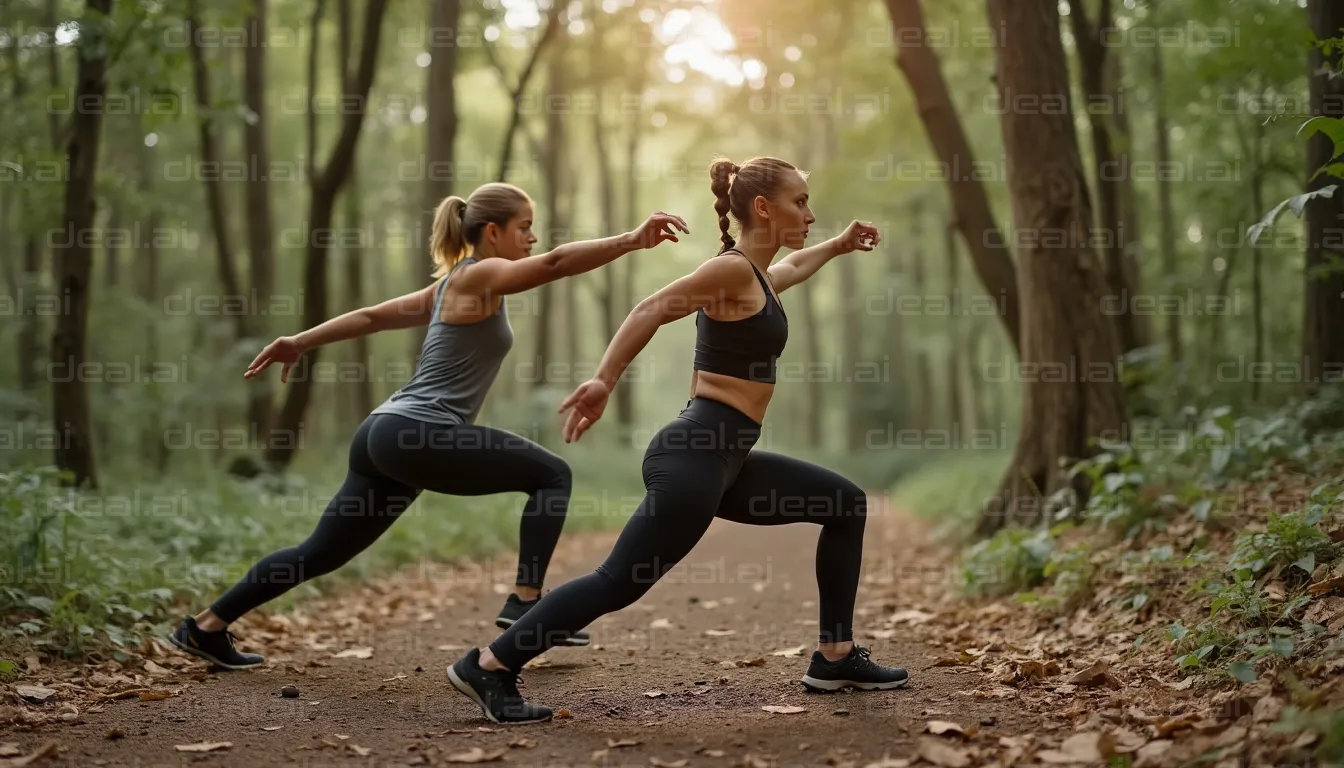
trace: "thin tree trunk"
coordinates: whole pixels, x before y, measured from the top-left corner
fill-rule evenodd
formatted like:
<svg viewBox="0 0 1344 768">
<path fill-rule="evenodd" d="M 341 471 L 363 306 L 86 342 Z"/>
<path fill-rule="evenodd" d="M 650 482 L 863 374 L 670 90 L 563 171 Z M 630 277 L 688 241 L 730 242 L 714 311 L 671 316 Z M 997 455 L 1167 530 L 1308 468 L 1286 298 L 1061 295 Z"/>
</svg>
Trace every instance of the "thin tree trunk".
<svg viewBox="0 0 1344 768">
<path fill-rule="evenodd" d="M 1108 46 L 1103 43 L 1103 36 L 1111 24 L 1110 0 L 1101 0 L 1096 25 L 1089 22 L 1083 0 L 1069 0 L 1070 19 L 1080 66 L 1087 113 L 1092 135 L 1095 182 L 1099 203 L 1097 210 L 1097 226 L 1106 236 L 1102 254 L 1106 267 L 1110 291 L 1120 299 L 1122 309 L 1114 315 L 1122 354 L 1140 346 L 1135 318 L 1129 307 L 1137 290 L 1129 282 L 1130 273 L 1125 260 L 1127 237 L 1121 211 L 1121 175 L 1118 171 L 1119 161 L 1113 148 L 1108 116 L 1114 111 L 1117 96 L 1107 88 Z"/>
<path fill-rule="evenodd" d="M 62 46 L 49 44 L 45 46 L 47 54 L 48 81 L 51 92 L 55 93 L 60 89 L 61 83 L 60 50 Z M 48 110 L 48 127 L 53 149 L 62 144 L 62 134 L 59 110 Z M 58 24 L 59 0 L 46 0 L 44 7 L 43 25 L 46 29 L 55 30 Z M 96 9 L 102 7 L 100 2 L 89 4 Z"/>
<path fill-rule="evenodd" d="M 202 158 L 208 167 L 221 168 L 219 151 L 214 130 L 209 71 L 202 51 L 197 42 L 197 31 L 200 27 L 196 0 L 188 0 L 186 17 L 188 43 L 196 100 L 198 127 Z M 207 206 L 215 241 L 218 273 L 225 295 L 232 297 L 242 296 L 244 292 L 239 281 L 234 250 L 230 237 L 231 227 L 225 206 L 223 183 L 219 174 L 207 174 L 203 180 L 206 190 Z M 234 313 L 235 335 L 241 340 L 247 336 L 247 312 Z"/>
<path fill-rule="evenodd" d="M 1324 134 L 1318 133 L 1310 139 L 1307 154 L 1308 192 L 1333 184 L 1340 186 L 1332 198 L 1316 198 L 1306 205 L 1306 231 L 1305 292 L 1303 330 L 1303 371 L 1308 391 L 1315 391 L 1326 378 L 1338 379 L 1344 372 L 1344 231 L 1344 179 L 1330 174 L 1313 175 L 1332 158 L 1332 141 Z M 1344 118 L 1344 80 L 1337 75 L 1343 60 L 1337 47 L 1327 59 L 1314 45 L 1309 55 L 1309 82 L 1312 115 Z M 1329 0 L 1308 0 L 1307 11 L 1312 33 L 1320 40 L 1336 38 L 1344 34 L 1344 4 Z"/>
<path fill-rule="evenodd" d="M 320 170 L 315 166 L 310 174 L 310 201 L 306 219 L 314 234 L 331 228 L 336 197 L 349 178 L 366 110 L 348 110 L 343 114 L 341 131 L 327 163 Z M 297 380 L 292 382 L 280 416 L 279 427 L 283 440 L 270 439 L 266 453 L 267 462 L 280 468 L 288 466 L 299 446 L 308 402 L 311 398 L 313 381 L 311 369 L 318 359 L 318 350 L 311 350 L 300 360 Z M 354 89 L 343 94 L 344 99 L 367 103 L 375 72 L 386 0 L 368 0 L 362 25 L 363 39 L 357 70 L 353 79 Z M 305 327 L 312 327 L 327 319 L 327 238 L 309 236 L 306 252 L 304 279 L 305 310 L 304 317 Z M 310 122 L 313 95 L 309 92 Z M 315 57 L 310 57 L 310 67 L 315 68 Z M 314 27 L 314 48 L 318 44 Z"/>
<path fill-rule="evenodd" d="M 275 288 L 275 269 L 273 220 L 268 173 L 270 163 L 266 100 L 267 0 L 251 0 L 251 12 L 247 21 L 249 36 L 244 52 L 243 98 L 250 115 L 244 122 L 244 151 L 251 168 L 244 185 L 250 284 L 256 304 L 249 303 L 249 325 L 253 334 L 263 343 L 270 340 L 270 316 L 264 313 L 264 306 L 270 304 Z M 268 377 L 259 377 L 248 382 L 249 399 L 248 420 L 257 435 L 265 436 L 269 432 L 272 415 L 272 385 Z"/>
<path fill-rule="evenodd" d="M 1144 289 L 1142 270 L 1145 254 L 1138 197 L 1135 187 L 1133 164 L 1134 137 L 1130 127 L 1124 82 L 1122 58 L 1118 55 L 1108 57 L 1107 78 L 1108 90 L 1117 106 L 1111 125 L 1114 147 L 1121 177 L 1119 181 L 1119 215 L 1124 235 L 1123 258 L 1126 284 L 1136 293 Z M 1130 314 L 1137 344 L 1142 347 L 1155 343 L 1152 317 L 1145 314 Z"/>
<path fill-rule="evenodd" d="M 1176 239 L 1174 205 L 1170 182 L 1163 173 L 1159 173 L 1157 178 L 1159 219 L 1159 247 L 1166 290 L 1175 293 L 1179 291 L 1176 257 Z M 1167 118 L 1164 66 L 1164 46 L 1152 46 L 1150 59 L 1152 84 L 1154 89 L 1156 142 L 1159 168 L 1170 168 L 1170 131 Z M 1183 359 L 1181 313 L 1166 313 L 1165 334 L 1168 356 L 1172 364 L 1180 363 Z M 1149 12 L 1156 13 L 1156 6 Z"/>
<path fill-rule="evenodd" d="M 361 211 L 360 189 L 358 183 L 358 148 L 344 193 L 345 208 L 344 269 L 346 306 L 350 311 L 363 306 L 362 273 L 364 228 Z M 349 399 L 347 421 L 352 431 L 373 410 L 372 371 L 367 366 L 370 356 L 369 336 L 360 336 L 352 340 L 349 352 L 358 376 L 343 388 Z M 348 92 L 355 88 L 347 63 L 351 60 L 353 31 L 351 27 L 350 0 L 338 0 L 339 60 L 338 70 L 343 90 Z"/>
<path fill-rule="evenodd" d="M 529 83 L 541 56 L 545 50 L 554 40 L 563 39 L 561 16 L 567 4 L 559 2 L 553 2 L 548 10 L 541 36 L 533 48 L 515 87 L 510 88 L 511 114 L 502 142 L 497 180 L 505 181 L 511 160 L 514 138 L 518 131 L 522 120 L 521 99 Z"/>
<path fill-rule="evenodd" d="M 148 237 L 143 246 L 136 249 L 138 270 L 137 291 L 150 316 L 143 329 L 145 357 L 151 361 L 159 360 L 159 338 L 158 331 L 163 305 L 159 283 L 159 256 L 157 234 L 162 224 L 162 211 L 154 194 L 155 162 L 156 150 L 138 141 L 138 190 L 148 206 L 147 215 L 143 221 Z M 142 455 L 145 465 L 153 467 L 160 476 L 167 468 L 168 454 L 161 404 L 163 400 L 162 383 L 153 380 L 147 385 L 151 404 L 140 440 Z M 143 117 L 139 126 L 143 133 Z"/>
<path fill-rule="evenodd" d="M 417 279 L 416 285 L 422 284 L 430 271 L 429 240 L 432 235 L 433 219 L 438 204 L 453 192 L 451 169 L 455 168 L 455 140 L 457 129 L 455 78 L 458 62 L 458 49 L 456 45 L 437 45 L 435 37 L 430 34 L 428 43 L 431 59 L 427 74 L 426 103 L 425 174 L 417 240 L 412 250 L 413 277 Z M 429 30 L 458 30 L 461 0 L 431 0 L 429 11 Z M 427 331 L 425 327 L 413 329 L 411 334 L 412 360 L 418 358 Z"/>
<path fill-rule="evenodd" d="M 123 229 L 122 206 L 119 200 L 112 200 L 111 209 L 108 219 L 104 242 L 106 274 L 105 275 L 107 287 L 111 289 L 118 288 L 120 281 L 120 252 L 122 244 Z"/>
<path fill-rule="evenodd" d="M 642 210 L 639 206 L 639 183 L 637 171 L 638 153 L 644 125 L 643 110 L 636 110 L 629 117 L 626 149 L 625 166 L 628 184 L 625 196 L 625 229 L 629 232 L 639 225 Z M 627 428 L 633 425 L 636 408 L 636 381 L 631 381 L 624 387 L 622 395 L 616 402 L 618 424 Z M 623 282 L 620 305 L 626 312 L 635 305 L 635 282 L 637 259 L 621 259 Z M 644 54 L 644 49 L 635 48 L 636 62 L 631 70 L 630 83 L 630 93 L 642 94 L 645 86 L 647 62 L 639 54 Z"/>
<path fill-rule="evenodd" d="M 947 275 L 948 299 L 951 306 L 950 332 L 952 340 L 947 359 L 947 382 L 949 423 L 954 430 L 963 419 L 961 359 L 963 342 L 961 333 L 960 302 L 958 272 L 958 258 L 956 236 L 957 226 L 955 220 L 949 219 L 945 228 L 945 254 L 947 262 Z"/>
<path fill-rule="evenodd" d="M 82 234 L 92 231 L 96 215 L 95 184 L 102 124 L 102 110 L 76 110 L 66 150 L 70 167 L 65 193 L 65 220 L 73 242 L 56 252 L 55 269 L 57 294 L 68 299 L 68 310 L 58 315 L 52 341 L 52 361 L 67 365 L 70 371 L 78 371 L 87 358 L 87 328 L 92 260 L 92 251 Z M 69 482 L 78 486 L 97 487 L 87 387 L 79 375 L 53 381 L 53 422 L 60 435 L 55 452 L 55 465 L 71 474 Z M 89 30 L 88 36 L 80 35 L 75 103 L 100 103 L 106 90 L 107 43 L 106 31 L 111 25 L 103 23 L 111 10 L 111 0 L 88 0 L 80 28 Z"/>
<path fill-rule="evenodd" d="M 1020 303 L 1018 280 L 1009 248 L 994 218 L 985 187 L 975 172 L 975 159 L 933 46 L 925 39 L 925 23 L 920 0 L 886 0 L 886 6 L 897 33 L 898 49 L 896 61 L 911 87 L 922 123 L 938 158 L 946 167 L 956 217 L 968 246 L 976 272 L 996 303 L 1005 307 L 1001 320 L 1016 350 L 1021 351 L 1019 324 Z"/>
<path fill-rule="evenodd" d="M 561 199 L 565 178 L 569 172 L 565 132 L 566 123 L 560 109 L 548 109 L 545 113 L 545 150 L 542 162 L 545 190 L 544 206 L 546 211 L 546 249 L 551 250 L 561 244 L 567 225 Z M 555 307 L 558 290 L 554 284 L 545 284 L 539 290 L 539 308 L 535 323 L 537 375 L 533 382 L 534 391 L 549 384 L 548 366 L 554 359 L 554 346 Z M 566 93 L 567 86 L 563 64 L 558 56 L 555 64 L 548 69 L 546 92 L 548 98 Z"/>
<path fill-rule="evenodd" d="M 1257 244 L 1251 244 L 1252 263 L 1253 345 L 1252 366 L 1264 360 L 1264 345 L 1265 329 L 1263 305 L 1262 260 L 1262 248 Z M 1258 215 L 1265 210 L 1263 190 L 1264 182 L 1264 158 L 1263 125 L 1257 122 L 1252 137 L 1251 207 Z M 1260 398 L 1260 376 L 1251 376 L 1251 398 L 1254 402 Z"/>
<path fill-rule="evenodd" d="M 928 354 L 923 345 L 918 345 L 915 357 L 915 372 L 918 392 L 915 409 L 917 416 L 915 421 L 917 430 L 924 432 L 932 428 L 934 422 L 932 416 L 935 411 L 935 397 L 932 376 L 932 368 Z M 923 247 L 924 232 L 922 203 L 917 199 L 911 203 L 911 229 L 910 252 L 912 270 L 912 281 L 917 295 L 924 301 L 928 299 Z"/>
<path fill-rule="evenodd" d="M 1082 235 L 1093 221 L 1071 108 L 1032 110 L 1005 110 L 1001 115 L 1015 225 L 1021 231 L 1061 230 L 1069 234 L 1067 247 L 1026 247 L 1018 254 L 1022 295 L 1022 364 L 1052 373 L 1030 378 L 1023 388 L 1022 425 L 1014 456 L 997 499 L 1003 506 L 986 510 L 977 531 L 986 536 L 1010 521 L 1037 522 L 1042 516 L 1044 498 L 1065 485 L 1067 477 L 1059 468 L 1061 459 L 1081 459 L 1098 450 L 1090 441 L 1103 435 L 1118 439 L 1126 423 L 1124 392 L 1118 369 L 1119 349 L 1115 326 L 1099 309 L 1107 288 L 1105 269 Z M 1066 60 L 1058 29 L 1060 12 L 1055 0 L 988 0 L 990 24 L 1005 35 L 996 48 L 997 84 L 1002 96 L 1039 98 L 1039 103 L 1068 106 L 1069 87 Z"/>
<path fill-rule="evenodd" d="M 884 347 L 889 357 L 890 369 L 893 379 L 887 383 L 890 394 L 888 402 L 898 404 L 888 411 L 896 421 L 895 428 L 903 428 L 916 404 L 912 396 L 906 362 L 907 353 L 903 317 L 899 310 L 899 297 L 902 286 L 901 247 L 892 245 L 886 249 L 887 288 L 891 296 L 889 311 L 886 318 Z"/>
<path fill-rule="evenodd" d="M 16 284 L 16 293 L 19 297 L 18 310 L 20 327 L 17 340 L 17 367 L 20 391 L 34 395 L 39 383 L 38 367 L 40 363 L 40 314 L 35 311 L 35 297 L 41 278 L 41 259 L 40 240 L 36 234 L 23 235 L 22 262 Z M 16 108 L 22 108 L 26 93 L 26 85 L 19 56 L 19 45 L 7 45 L 12 77 L 12 92 Z M 32 214 L 32 203 L 26 190 L 19 185 L 13 185 L 19 196 L 17 206 L 20 218 L 26 218 Z M 28 415 L 25 409 L 16 414 L 21 419 Z"/>
</svg>

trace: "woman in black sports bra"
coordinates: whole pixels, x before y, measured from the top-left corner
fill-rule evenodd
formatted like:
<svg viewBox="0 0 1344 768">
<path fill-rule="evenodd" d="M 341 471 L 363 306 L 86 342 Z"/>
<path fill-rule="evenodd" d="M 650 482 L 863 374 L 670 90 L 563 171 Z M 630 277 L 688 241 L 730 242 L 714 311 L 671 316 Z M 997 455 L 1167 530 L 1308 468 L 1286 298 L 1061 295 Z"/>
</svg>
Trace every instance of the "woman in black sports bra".
<svg viewBox="0 0 1344 768">
<path fill-rule="evenodd" d="M 852 619 L 861 566 L 866 507 L 865 493 L 850 480 L 817 465 L 753 448 L 774 389 L 776 362 L 786 343 L 789 323 L 776 294 L 809 278 L 831 258 L 857 250 L 870 251 L 881 238 L 872 224 L 854 221 L 841 236 L 804 249 L 812 215 L 805 176 L 787 162 L 759 157 L 740 166 L 718 159 L 710 168 L 724 246 L 717 257 L 638 304 L 611 341 L 593 379 L 582 384 L 560 407 L 568 414 L 563 431 L 566 442 L 575 441 L 601 417 L 614 384 L 660 326 L 696 311 L 697 337 L 691 400 L 681 414 L 655 435 L 641 465 L 647 495 L 627 524 L 607 560 L 593 572 L 556 588 L 484 650 L 473 649 L 448 670 L 450 682 L 496 722 L 534 722 L 550 719 L 551 709 L 525 702 L 517 691 L 517 673 L 525 663 L 598 618 L 634 603 L 695 547 L 715 517 L 758 526 L 802 522 L 820 524 L 816 568 L 820 600 L 820 641 L 802 681 L 809 690 L 898 688 L 908 681 L 906 670 L 878 665 L 852 639 Z M 741 246 L 728 234 L 729 212 L 741 226 Z M 797 250 L 777 264 L 770 265 L 781 246 Z"/>
</svg>

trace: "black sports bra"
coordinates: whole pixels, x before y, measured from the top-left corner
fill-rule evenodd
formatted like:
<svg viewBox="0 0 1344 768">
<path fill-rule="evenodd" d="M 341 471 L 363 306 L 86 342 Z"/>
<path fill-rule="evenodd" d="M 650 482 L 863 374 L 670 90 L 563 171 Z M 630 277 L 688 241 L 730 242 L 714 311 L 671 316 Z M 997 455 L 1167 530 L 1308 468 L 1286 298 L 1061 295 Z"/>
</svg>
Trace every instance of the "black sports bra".
<svg viewBox="0 0 1344 768">
<path fill-rule="evenodd" d="M 712 319 L 702 308 L 697 315 L 697 336 L 693 369 L 761 383 L 775 383 L 777 358 L 784 350 L 788 336 L 787 317 L 765 278 L 755 266 L 751 266 L 765 293 L 765 306 L 752 316 L 737 321 L 723 321 Z"/>
</svg>

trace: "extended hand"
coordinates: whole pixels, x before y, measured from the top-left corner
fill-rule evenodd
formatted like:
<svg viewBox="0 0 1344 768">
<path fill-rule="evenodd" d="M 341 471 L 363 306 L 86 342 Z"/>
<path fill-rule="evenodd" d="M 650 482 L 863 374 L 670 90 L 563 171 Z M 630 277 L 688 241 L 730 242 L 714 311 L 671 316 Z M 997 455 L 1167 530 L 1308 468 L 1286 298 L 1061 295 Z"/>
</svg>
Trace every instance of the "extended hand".
<svg viewBox="0 0 1344 768">
<path fill-rule="evenodd" d="M 879 231 L 872 223 L 857 221 L 852 222 L 838 238 L 841 253 L 848 253 L 856 250 L 871 251 L 880 242 L 881 238 Z"/>
<path fill-rule="evenodd" d="M 566 443 L 575 442 L 602 416 L 610 395 L 610 391 L 606 384 L 596 379 L 591 379 L 582 384 L 561 403 L 559 413 L 569 412 L 562 429 L 563 438 Z"/>
<path fill-rule="evenodd" d="M 280 337 L 265 348 L 252 362 L 244 374 L 244 378 L 253 378 L 273 363 L 283 363 L 281 381 L 286 383 L 288 374 L 293 365 L 298 361 L 306 350 L 294 337 Z"/>
<path fill-rule="evenodd" d="M 665 241 L 679 242 L 675 232 L 678 229 L 685 233 L 689 234 L 689 230 L 685 222 L 681 217 L 659 211 L 653 214 L 633 232 L 634 237 L 640 248 L 646 249 L 655 247 Z"/>
</svg>

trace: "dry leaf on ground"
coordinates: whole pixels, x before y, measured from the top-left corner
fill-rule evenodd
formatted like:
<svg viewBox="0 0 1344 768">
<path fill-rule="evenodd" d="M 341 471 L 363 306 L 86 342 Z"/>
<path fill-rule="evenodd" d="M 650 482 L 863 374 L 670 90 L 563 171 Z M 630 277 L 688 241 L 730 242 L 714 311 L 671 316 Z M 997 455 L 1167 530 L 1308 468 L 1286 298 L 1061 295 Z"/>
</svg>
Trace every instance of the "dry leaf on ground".
<svg viewBox="0 0 1344 768">
<path fill-rule="evenodd" d="M 172 671 L 163 667 L 151 660 L 146 660 L 144 663 L 144 669 L 148 674 L 158 676 L 174 674 Z"/>
<path fill-rule="evenodd" d="M 0 766 L 7 768 L 22 768 L 45 758 L 55 756 L 59 749 L 57 742 L 52 741 L 44 744 L 31 754 L 26 756 L 8 758 L 0 761 Z"/>
<path fill-rule="evenodd" d="M 631 747 L 639 745 L 641 743 L 639 740 L 631 739 L 622 739 L 618 740 L 607 738 L 606 742 L 607 748 L 616 748 Z"/>
<path fill-rule="evenodd" d="M 643 694 L 648 698 L 661 698 L 665 696 L 665 692 L 658 690 L 648 691 Z"/>
<path fill-rule="evenodd" d="M 24 659 L 26 670 L 29 674 L 35 673 L 41 669 L 40 661 L 36 655 L 27 655 Z"/>
<path fill-rule="evenodd" d="M 913 609 L 908 609 L 895 612 L 888 620 L 889 623 L 905 623 L 918 624 L 926 622 L 935 617 L 935 614 Z"/>
<path fill-rule="evenodd" d="M 795 647 L 778 650 L 771 653 L 772 656 L 783 657 L 800 657 L 807 649 L 807 645 L 800 645 Z"/>
<path fill-rule="evenodd" d="M 684 758 L 673 761 L 664 761 L 657 757 L 649 757 L 649 765 L 655 768 L 684 768 L 688 765 L 689 760 Z"/>
<path fill-rule="evenodd" d="M 711 637 L 722 637 L 731 636 L 736 634 L 736 630 L 723 630 L 711 629 L 705 631 L 704 635 Z"/>
<path fill-rule="evenodd" d="M 209 752 L 232 748 L 232 742 L 202 742 L 200 743 L 181 745 L 175 745 L 175 750 L 181 752 Z"/>
<path fill-rule="evenodd" d="M 913 762 L 909 759 L 903 758 L 898 758 L 884 757 L 882 760 L 869 763 L 864 766 L 864 768 L 906 768 Z"/>
<path fill-rule="evenodd" d="M 1107 759 L 1114 750 L 1114 746 L 1109 734 L 1093 731 L 1076 734 L 1065 740 L 1058 750 L 1043 750 L 1036 753 L 1036 758 L 1044 762 L 1058 764 L 1091 763 L 1099 763 Z"/>
<path fill-rule="evenodd" d="M 479 747 L 472 747 L 469 751 L 461 753 L 452 754 L 445 758 L 447 762 L 454 763 L 477 763 L 492 762 L 501 760 L 506 751 L 505 749 L 498 749 L 487 751 Z"/>
<path fill-rule="evenodd" d="M 42 686 L 28 685 L 17 685 L 15 689 L 19 696 L 32 703 L 43 703 L 54 698 L 56 694 L 56 690 Z"/>
<path fill-rule="evenodd" d="M 725 751 L 717 749 L 705 749 L 700 752 L 706 756 L 716 758 L 723 757 L 727 754 Z"/>
<path fill-rule="evenodd" d="M 671 629 L 675 628 L 671 621 L 666 618 L 659 618 L 650 623 L 650 628 L 655 629 Z"/>
<path fill-rule="evenodd" d="M 931 733 L 935 735 L 942 735 L 948 733 L 960 734 L 964 735 L 965 731 L 961 725 L 950 721 L 933 720 L 926 723 L 926 729 Z"/>
<path fill-rule="evenodd" d="M 279 725 L 274 726 L 268 726 L 262 727 L 262 731 L 274 731 L 282 729 L 285 726 Z"/>
<path fill-rule="evenodd" d="M 10 757 L 22 754 L 22 750 L 17 742 L 6 742 L 4 743 L 0 743 L 0 757 Z"/>
<path fill-rule="evenodd" d="M 1099 660 L 1089 667 L 1076 673 L 1068 679 L 1068 683 L 1088 687 L 1098 687 L 1103 686 L 1113 689 L 1121 689 L 1121 682 L 1109 671 L 1109 665 L 1104 661 Z"/>
<path fill-rule="evenodd" d="M 347 745 L 349 749 L 359 756 L 367 756 L 371 754 L 371 748 L 366 748 L 352 743 Z"/>
<path fill-rule="evenodd" d="M 512 748 L 525 749 L 531 749 L 537 747 L 537 741 L 525 737 L 521 737 L 510 742 L 509 742 L 508 746 Z"/>
<path fill-rule="evenodd" d="M 944 768 L 965 768 L 971 764 L 967 749 L 953 746 L 946 741 L 932 736 L 920 736 L 918 743 L 918 755 L 928 761 Z"/>
<path fill-rule="evenodd" d="M 334 658 L 346 658 L 367 659 L 371 658 L 374 650 L 370 647 L 359 647 L 344 650 L 334 654 Z"/>
<path fill-rule="evenodd" d="M 173 692 L 166 690 L 145 690 L 137 693 L 136 695 L 139 701 L 143 702 L 164 700 L 173 697 Z"/>
<path fill-rule="evenodd" d="M 768 705 L 761 708 L 765 711 L 780 714 L 794 714 L 806 711 L 805 707 L 786 705 Z"/>
</svg>

